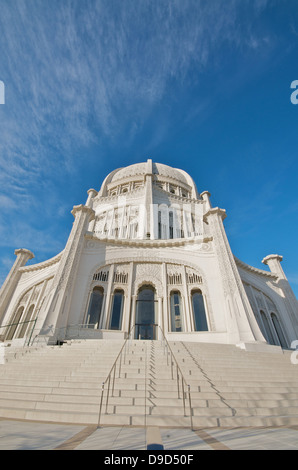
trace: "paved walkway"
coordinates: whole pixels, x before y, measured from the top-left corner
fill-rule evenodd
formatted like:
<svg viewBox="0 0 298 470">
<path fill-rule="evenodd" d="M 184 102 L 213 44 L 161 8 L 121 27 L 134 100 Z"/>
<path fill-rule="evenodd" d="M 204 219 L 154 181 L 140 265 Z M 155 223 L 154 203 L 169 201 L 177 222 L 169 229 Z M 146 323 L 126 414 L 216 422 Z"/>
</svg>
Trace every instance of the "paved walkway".
<svg viewBox="0 0 298 470">
<path fill-rule="evenodd" d="M 152 448 L 158 448 L 166 450 L 188 451 L 203 450 L 298 450 L 298 427 L 260 428 L 216 428 L 200 429 L 193 431 L 189 429 L 144 428 L 130 427 L 106 427 L 98 428 L 91 426 L 34 422 L 11 420 L 2 418 L 0 422 L 0 450 L 111 450 L 115 451 L 122 450 L 146 450 L 148 445 Z"/>
</svg>

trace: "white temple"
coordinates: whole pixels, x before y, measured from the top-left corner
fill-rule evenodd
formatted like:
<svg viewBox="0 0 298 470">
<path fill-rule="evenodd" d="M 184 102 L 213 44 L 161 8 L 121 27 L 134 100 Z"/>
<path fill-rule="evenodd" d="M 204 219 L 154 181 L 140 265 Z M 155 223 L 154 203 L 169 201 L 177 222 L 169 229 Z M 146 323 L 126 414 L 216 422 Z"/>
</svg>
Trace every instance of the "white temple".
<svg viewBox="0 0 298 470">
<path fill-rule="evenodd" d="M 261 270 L 248 265 L 234 257 L 227 238 L 223 222 L 226 216 L 225 210 L 212 206 L 208 191 L 199 193 L 191 176 L 184 171 L 149 160 L 113 171 L 105 178 L 99 191 L 90 188 L 86 203 L 73 207 L 74 222 L 65 249 L 53 258 L 38 264 L 25 265 L 34 256 L 31 251 L 24 249 L 15 250 L 16 260 L 0 291 L 0 341 L 17 346 L 43 343 L 52 344 L 68 339 L 76 338 L 121 339 L 131 334 L 134 339 L 160 339 L 163 333 L 168 340 L 232 344 L 248 350 L 272 350 L 276 348 L 289 348 L 298 337 L 298 304 L 280 264 L 282 257 L 278 255 L 269 255 L 262 260 L 270 270 Z"/>
</svg>

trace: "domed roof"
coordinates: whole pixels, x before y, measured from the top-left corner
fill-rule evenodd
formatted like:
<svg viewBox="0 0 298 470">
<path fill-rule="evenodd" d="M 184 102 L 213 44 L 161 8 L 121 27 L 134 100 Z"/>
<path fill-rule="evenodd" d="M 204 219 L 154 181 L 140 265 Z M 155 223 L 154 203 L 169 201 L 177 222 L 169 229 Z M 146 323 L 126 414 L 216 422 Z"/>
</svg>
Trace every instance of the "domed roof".
<svg viewBox="0 0 298 470">
<path fill-rule="evenodd" d="M 141 163 L 133 164 L 126 167 L 120 168 L 114 172 L 112 178 L 110 179 L 110 183 L 119 181 L 126 178 L 146 174 L 146 169 L 147 165 L 146 161 Z"/>
<path fill-rule="evenodd" d="M 121 168 L 115 170 L 108 175 L 105 179 L 102 185 L 101 190 L 101 194 L 103 191 L 107 184 L 108 185 L 115 183 L 116 184 L 122 180 L 143 176 L 147 174 L 152 174 L 172 179 L 181 184 L 191 187 L 194 192 L 193 196 L 194 198 L 196 193 L 197 193 L 195 184 L 193 180 L 188 173 L 183 170 L 171 167 L 165 164 L 152 162 L 152 160 L 148 158 L 147 162 L 142 162 L 134 164 Z"/>
<path fill-rule="evenodd" d="M 133 164 L 123 168 L 118 169 L 113 175 L 110 181 L 110 183 L 118 181 L 125 178 L 128 178 L 140 175 L 144 175 L 150 173 L 174 179 L 184 184 L 189 184 L 182 171 L 178 169 L 173 168 L 167 165 L 159 163 L 152 163 L 152 170 L 150 167 L 148 170 L 148 162 L 143 162 L 141 163 Z"/>
</svg>

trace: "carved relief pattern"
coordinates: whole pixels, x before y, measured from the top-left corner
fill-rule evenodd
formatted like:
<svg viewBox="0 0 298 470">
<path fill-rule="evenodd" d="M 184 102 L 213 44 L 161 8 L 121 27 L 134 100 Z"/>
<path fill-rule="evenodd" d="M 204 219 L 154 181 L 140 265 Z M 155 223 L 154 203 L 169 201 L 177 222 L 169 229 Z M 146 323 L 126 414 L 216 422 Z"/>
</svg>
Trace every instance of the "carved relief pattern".
<svg viewBox="0 0 298 470">
<path fill-rule="evenodd" d="M 167 273 L 171 275 L 173 274 L 175 275 L 182 274 L 183 270 L 183 266 L 179 265 L 169 264 L 167 264 Z"/>
<path fill-rule="evenodd" d="M 155 263 L 141 263 L 136 265 L 136 278 L 141 277 L 145 275 L 149 277 L 150 278 L 158 278 L 160 281 L 161 275 L 161 270 L 160 265 L 159 265 Z"/>
<path fill-rule="evenodd" d="M 147 282 L 152 283 L 156 287 L 158 296 L 162 296 L 162 292 L 161 269 L 161 265 L 156 263 L 140 263 L 135 266 L 135 295 L 139 287 L 143 284 Z"/>
</svg>

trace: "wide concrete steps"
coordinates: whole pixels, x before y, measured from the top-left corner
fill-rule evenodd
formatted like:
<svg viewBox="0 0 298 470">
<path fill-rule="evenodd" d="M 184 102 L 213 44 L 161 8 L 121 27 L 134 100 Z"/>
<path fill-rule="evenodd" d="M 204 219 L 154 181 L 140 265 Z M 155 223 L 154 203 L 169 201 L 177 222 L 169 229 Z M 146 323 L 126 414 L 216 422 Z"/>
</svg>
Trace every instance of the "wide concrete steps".
<svg viewBox="0 0 298 470">
<path fill-rule="evenodd" d="M 113 397 L 109 397 L 107 409 L 104 405 L 100 419 L 100 424 L 111 425 L 118 423 L 129 425 L 190 426 L 190 418 L 184 410 L 182 394 L 178 394 L 176 379 L 172 372 L 164 346 L 159 341 L 131 341 L 121 368 L 121 374 L 117 375 L 113 387 Z"/>
<path fill-rule="evenodd" d="M 298 419 L 298 370 L 290 361 L 290 355 L 288 351 L 281 354 L 254 353 L 241 350 L 234 346 L 226 345 L 220 345 L 185 343 L 173 343 L 172 348 L 187 379 L 192 391 L 199 388 L 196 378 L 196 370 L 203 374 L 225 403 L 233 412 L 233 416 L 218 414 L 218 426 L 259 426 L 298 425 Z M 193 402 L 194 425 L 200 425 L 196 417 L 196 404 L 194 398 Z"/>
<path fill-rule="evenodd" d="M 11 354 L 8 362 L 0 367 L 0 416 L 18 419 L 24 419 L 73 423 L 97 423 L 98 417 L 102 382 L 105 380 L 123 344 L 123 341 L 116 341 L 112 343 L 105 341 L 90 341 L 71 342 L 60 347 L 51 346 L 29 351 L 25 354 L 18 352 L 14 361 Z"/>
<path fill-rule="evenodd" d="M 183 389 L 180 374 L 178 390 L 176 364 L 172 364 L 167 350 L 161 341 L 129 341 L 117 366 L 109 381 L 107 377 L 124 341 L 83 340 L 79 342 L 74 341 L 59 347 L 49 347 L 9 353 L 9 362 L 0 366 L 0 416 L 10 418 L 83 424 L 153 426 L 196 427 L 233 426 L 273 426 L 298 424 L 298 367 L 291 364 L 289 354 L 257 354 L 244 351 L 229 345 L 215 345 L 192 343 L 171 343 L 171 347 L 185 380 Z M 190 388 L 191 408 L 189 403 L 188 384 Z"/>
</svg>

